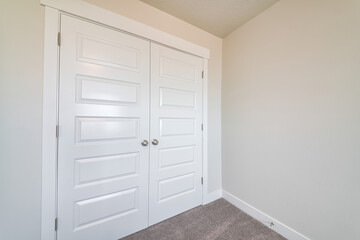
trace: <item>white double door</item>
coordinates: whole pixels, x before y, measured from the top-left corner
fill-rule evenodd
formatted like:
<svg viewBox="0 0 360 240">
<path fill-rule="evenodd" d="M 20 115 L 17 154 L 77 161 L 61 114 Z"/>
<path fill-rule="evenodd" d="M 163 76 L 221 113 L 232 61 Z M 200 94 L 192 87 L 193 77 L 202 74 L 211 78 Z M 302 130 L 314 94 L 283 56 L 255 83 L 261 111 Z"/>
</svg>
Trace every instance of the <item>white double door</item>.
<svg viewBox="0 0 360 240">
<path fill-rule="evenodd" d="M 202 167 L 202 78 L 203 60 L 198 57 L 178 51 L 98 25 L 64 15 L 61 15 L 61 30 L 59 100 L 58 178 L 58 227 L 57 236 L 59 240 L 113 240 L 118 239 L 197 206 L 202 203 L 202 187 L 201 183 Z"/>
</svg>

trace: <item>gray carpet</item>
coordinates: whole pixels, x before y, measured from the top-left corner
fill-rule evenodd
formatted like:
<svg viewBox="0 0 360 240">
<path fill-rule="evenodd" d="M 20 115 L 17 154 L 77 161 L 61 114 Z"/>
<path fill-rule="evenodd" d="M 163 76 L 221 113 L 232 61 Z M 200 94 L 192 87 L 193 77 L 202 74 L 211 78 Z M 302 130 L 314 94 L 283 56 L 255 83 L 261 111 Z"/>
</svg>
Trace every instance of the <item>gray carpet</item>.
<svg viewBox="0 0 360 240">
<path fill-rule="evenodd" d="M 207 240 L 281 240 L 286 239 L 269 228 L 229 203 L 223 198 L 206 205 L 198 207 L 157 224 L 146 229 L 124 238 L 121 240 Z"/>
</svg>

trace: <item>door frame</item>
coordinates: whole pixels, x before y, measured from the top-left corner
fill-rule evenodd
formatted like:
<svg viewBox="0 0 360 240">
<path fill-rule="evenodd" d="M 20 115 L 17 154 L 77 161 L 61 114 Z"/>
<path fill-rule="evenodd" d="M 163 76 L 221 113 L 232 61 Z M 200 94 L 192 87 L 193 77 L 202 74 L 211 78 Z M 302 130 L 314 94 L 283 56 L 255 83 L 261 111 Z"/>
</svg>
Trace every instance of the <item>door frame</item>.
<svg viewBox="0 0 360 240">
<path fill-rule="evenodd" d="M 57 214 L 57 157 L 58 143 L 57 139 L 58 129 L 58 111 L 59 57 L 58 34 L 60 30 L 60 15 L 65 14 L 91 21 L 147 40 L 151 42 L 156 42 L 171 48 L 192 54 L 203 58 L 203 68 L 204 72 L 203 83 L 203 143 L 202 147 L 203 155 L 202 164 L 203 188 L 202 193 L 203 199 L 202 204 L 204 205 L 212 201 L 213 197 L 208 192 L 208 60 L 211 52 L 207 49 L 187 41 L 146 25 L 79 0 L 40 0 L 41 4 L 45 6 L 44 50 L 43 93 L 43 112 L 42 135 L 42 196 L 41 213 L 41 240 L 56 240 L 56 233 L 55 229 Z"/>
</svg>

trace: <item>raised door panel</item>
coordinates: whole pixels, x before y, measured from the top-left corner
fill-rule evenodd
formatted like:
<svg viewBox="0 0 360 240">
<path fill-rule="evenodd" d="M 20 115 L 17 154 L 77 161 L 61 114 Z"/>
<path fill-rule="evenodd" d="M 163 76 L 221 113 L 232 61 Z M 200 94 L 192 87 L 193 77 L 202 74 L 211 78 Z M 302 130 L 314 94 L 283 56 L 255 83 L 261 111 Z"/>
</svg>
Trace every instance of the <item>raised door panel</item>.
<svg viewBox="0 0 360 240">
<path fill-rule="evenodd" d="M 194 110 L 195 110 L 196 104 L 196 94 L 195 92 L 179 90 L 166 88 L 160 88 L 160 107 L 165 107 L 184 108 Z"/>
<path fill-rule="evenodd" d="M 196 80 L 196 70 L 197 72 L 196 66 L 191 63 L 189 63 L 185 60 L 181 59 L 181 60 L 175 57 L 171 56 L 162 56 L 156 61 L 160 61 L 160 71 L 159 76 L 163 78 L 174 79 L 174 80 L 185 81 L 195 82 Z"/>
<path fill-rule="evenodd" d="M 60 128 L 58 162 L 58 206 L 59 218 L 57 236 L 59 240 L 76 240 L 80 239 L 95 240 L 112 240 L 121 238 L 148 226 L 148 173 L 149 147 L 141 146 L 141 139 L 149 139 L 149 83 L 150 65 L 149 60 L 150 46 L 149 42 L 85 21 L 62 15 L 61 22 L 62 44 L 60 48 L 59 121 Z"/>
<path fill-rule="evenodd" d="M 141 54 L 139 50 L 136 46 L 134 47 L 125 43 L 120 42 L 115 39 L 110 40 L 106 39 L 99 35 L 95 37 L 83 33 L 77 32 L 77 60 L 97 64 L 109 67 L 111 67 L 133 71 L 140 71 L 140 67 L 139 65 Z"/>
<path fill-rule="evenodd" d="M 171 198 L 176 198 L 189 193 L 193 191 L 195 191 L 195 174 L 193 173 L 189 173 L 185 174 L 169 178 L 169 179 L 160 180 L 158 183 L 158 191 L 159 189 L 158 198 L 158 202 L 160 203 L 169 200 L 171 200 Z"/>
<path fill-rule="evenodd" d="M 140 157 L 140 153 L 126 153 L 128 154 L 123 154 L 100 157 L 77 159 L 75 161 L 75 187 L 79 187 L 83 186 L 87 184 L 101 183 L 105 181 L 114 181 L 119 179 L 138 175 L 139 173 Z"/>
<path fill-rule="evenodd" d="M 159 169 L 162 169 L 172 167 L 176 167 L 185 164 L 190 164 L 194 162 L 195 158 L 195 146 L 184 146 L 180 147 L 163 148 L 159 150 Z"/>
<path fill-rule="evenodd" d="M 137 211 L 137 187 L 132 189 L 124 190 L 118 192 L 97 197 L 76 202 L 74 206 L 74 223 L 75 227 L 74 231 L 80 231 L 87 228 L 107 222 L 117 218 L 120 218 Z"/>
<path fill-rule="evenodd" d="M 165 137 L 173 137 L 187 135 L 195 135 L 196 119 L 178 118 L 159 118 L 158 123 L 159 121 L 160 129 L 159 127 L 160 136 Z"/>
<path fill-rule="evenodd" d="M 78 102 L 84 103 L 97 104 L 122 105 L 130 104 L 133 105 L 139 104 L 140 85 L 136 83 L 129 82 L 95 77 L 85 76 L 77 76 L 77 80 L 76 84 L 77 92 L 76 98 Z"/>
<path fill-rule="evenodd" d="M 93 141 L 92 142 L 108 141 L 113 140 L 124 140 L 139 137 L 139 132 L 140 118 L 124 118 L 102 117 L 76 117 L 76 123 L 75 127 L 76 135 L 76 141 L 77 143 Z"/>
</svg>

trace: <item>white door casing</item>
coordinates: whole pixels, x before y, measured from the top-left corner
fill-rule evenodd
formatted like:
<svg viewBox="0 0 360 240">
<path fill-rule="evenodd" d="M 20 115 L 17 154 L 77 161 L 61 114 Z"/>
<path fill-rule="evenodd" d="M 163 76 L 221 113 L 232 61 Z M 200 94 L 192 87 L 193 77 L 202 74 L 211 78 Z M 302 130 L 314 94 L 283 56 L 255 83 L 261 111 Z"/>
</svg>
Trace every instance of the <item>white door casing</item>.
<svg viewBox="0 0 360 240">
<path fill-rule="evenodd" d="M 157 145 L 151 144 L 150 151 L 149 215 L 149 221 L 151 225 L 202 204 L 202 185 L 201 181 L 202 175 L 202 81 L 203 59 L 199 57 L 165 47 L 151 42 L 151 121 L 150 130 L 151 142 L 158 141 Z"/>
<path fill-rule="evenodd" d="M 150 42 L 110 29 L 62 14 L 61 21 L 61 29 L 62 41 L 60 51 L 59 121 L 60 127 L 58 146 L 58 240 L 85 239 L 89 240 L 108 239 L 118 239 L 148 226 L 148 180 L 149 146 L 142 146 L 140 141 L 149 139 L 149 62 Z"/>
<path fill-rule="evenodd" d="M 87 3 L 83 1 L 65 0 L 40 0 L 41 4 L 45 6 L 44 52 L 43 103 L 43 120 L 42 167 L 42 195 L 41 240 L 55 240 L 57 235 L 55 225 L 58 218 L 58 230 L 60 231 L 66 219 L 59 218 L 58 212 L 58 190 L 58 175 L 59 171 L 58 162 L 59 140 L 55 135 L 55 129 L 59 123 L 58 117 L 60 113 L 58 108 L 59 96 L 59 72 L 60 50 L 62 46 L 58 47 L 58 33 L 61 29 L 61 16 L 66 15 L 82 19 L 89 19 L 102 25 L 106 26 L 140 36 L 149 41 L 153 41 L 199 56 L 204 59 L 203 100 L 203 122 L 204 126 L 203 131 L 203 174 L 204 178 L 203 205 L 215 199 L 212 193 L 208 193 L 207 188 L 208 181 L 207 158 L 207 85 L 208 60 L 210 55 L 209 50 L 200 46 L 135 21 Z M 64 131 L 60 125 L 60 139 L 63 137 Z M 63 46 L 67 39 L 62 38 Z"/>
</svg>

